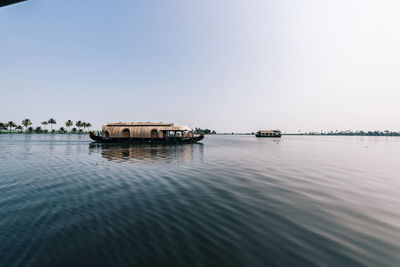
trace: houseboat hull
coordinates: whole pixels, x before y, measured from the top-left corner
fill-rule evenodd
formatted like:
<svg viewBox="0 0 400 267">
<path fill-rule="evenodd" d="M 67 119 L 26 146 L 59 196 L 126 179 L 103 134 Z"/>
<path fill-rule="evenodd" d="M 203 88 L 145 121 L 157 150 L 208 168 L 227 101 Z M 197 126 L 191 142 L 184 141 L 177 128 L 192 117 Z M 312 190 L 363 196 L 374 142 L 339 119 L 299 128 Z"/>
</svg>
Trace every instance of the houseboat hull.
<svg viewBox="0 0 400 267">
<path fill-rule="evenodd" d="M 195 143 L 203 139 L 205 135 L 201 135 L 193 137 L 175 137 L 153 138 L 139 138 L 131 137 L 127 138 L 125 137 L 107 138 L 100 135 L 97 135 L 93 132 L 89 132 L 89 135 L 92 140 L 96 142 L 111 143 L 120 143 L 124 142 L 137 143 L 173 143 L 177 144 L 182 143 Z"/>
<path fill-rule="evenodd" d="M 256 134 L 255 135 L 256 137 L 267 138 L 279 138 L 283 135 L 273 135 L 267 136 Z"/>
</svg>

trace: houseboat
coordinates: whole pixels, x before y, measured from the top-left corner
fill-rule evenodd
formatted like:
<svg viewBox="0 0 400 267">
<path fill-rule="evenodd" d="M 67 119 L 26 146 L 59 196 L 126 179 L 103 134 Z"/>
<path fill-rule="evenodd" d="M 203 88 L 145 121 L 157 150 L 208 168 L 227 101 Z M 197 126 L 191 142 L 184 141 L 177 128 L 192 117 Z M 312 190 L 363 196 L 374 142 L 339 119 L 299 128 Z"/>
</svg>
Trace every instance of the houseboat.
<svg viewBox="0 0 400 267">
<path fill-rule="evenodd" d="M 281 131 L 279 130 L 258 130 L 260 131 L 256 132 L 255 136 L 258 137 L 271 137 L 278 138 L 282 136 Z"/>
<path fill-rule="evenodd" d="M 90 132 L 89 133 L 91 139 L 97 142 L 123 142 L 154 143 L 194 143 L 204 139 L 204 134 L 195 134 L 191 129 L 186 126 L 176 126 L 172 123 L 163 123 L 141 122 L 118 122 L 116 123 L 110 123 L 102 126 L 102 130 L 100 133 Z"/>
</svg>

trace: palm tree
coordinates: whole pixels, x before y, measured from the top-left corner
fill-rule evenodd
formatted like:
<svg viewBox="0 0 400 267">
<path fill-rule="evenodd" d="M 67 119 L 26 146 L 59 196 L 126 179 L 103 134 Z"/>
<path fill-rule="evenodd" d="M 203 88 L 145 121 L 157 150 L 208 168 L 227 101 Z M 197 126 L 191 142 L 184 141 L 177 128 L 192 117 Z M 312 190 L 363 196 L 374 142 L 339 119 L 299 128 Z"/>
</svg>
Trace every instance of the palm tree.
<svg viewBox="0 0 400 267">
<path fill-rule="evenodd" d="M 19 125 L 15 128 L 18 130 L 21 132 L 22 132 L 23 128 L 21 125 Z"/>
<path fill-rule="evenodd" d="M 51 117 L 48 121 L 48 122 L 51 126 L 51 130 L 53 131 L 52 126 L 54 124 L 56 124 L 56 120 L 52 118 Z"/>
<path fill-rule="evenodd" d="M 40 123 L 44 126 L 44 127 L 47 131 L 46 126 L 48 125 L 48 121 L 44 121 Z"/>
<path fill-rule="evenodd" d="M 71 120 L 67 120 L 69 121 L 65 122 L 65 124 L 68 130 L 69 130 L 70 127 L 73 126 L 73 122 Z"/>
<path fill-rule="evenodd" d="M 6 124 L 4 123 L 0 123 L 0 130 L 3 129 L 7 129 Z"/>
<path fill-rule="evenodd" d="M 91 124 L 86 122 L 82 122 L 83 131 L 85 131 L 85 128 L 89 128 L 91 125 Z"/>
<path fill-rule="evenodd" d="M 34 129 L 32 128 L 34 127 L 30 127 L 27 129 L 28 133 L 32 133 Z"/>
<path fill-rule="evenodd" d="M 82 121 L 78 120 L 80 121 L 78 121 L 75 123 L 76 127 L 78 127 L 79 130 L 80 128 L 80 127 L 84 126 L 82 125 Z"/>
<path fill-rule="evenodd" d="M 7 127 L 9 127 L 9 131 L 11 134 L 11 128 L 13 128 L 17 126 L 13 121 L 9 121 L 7 124 Z"/>
<path fill-rule="evenodd" d="M 32 124 L 31 120 L 26 118 L 26 120 L 25 118 L 22 122 L 22 125 L 25 126 L 25 127 L 27 131 L 28 126 L 32 125 Z"/>
<path fill-rule="evenodd" d="M 91 123 L 86 123 L 86 126 L 89 130 L 92 125 L 91 124 Z"/>
</svg>

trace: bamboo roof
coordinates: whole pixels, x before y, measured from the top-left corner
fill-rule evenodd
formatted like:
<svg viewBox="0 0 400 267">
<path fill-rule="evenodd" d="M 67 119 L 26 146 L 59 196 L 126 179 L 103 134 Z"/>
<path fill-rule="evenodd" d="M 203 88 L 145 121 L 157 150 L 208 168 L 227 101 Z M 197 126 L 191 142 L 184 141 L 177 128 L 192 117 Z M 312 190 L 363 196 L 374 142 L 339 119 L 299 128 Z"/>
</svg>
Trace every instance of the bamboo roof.
<svg viewBox="0 0 400 267">
<path fill-rule="evenodd" d="M 280 132 L 280 130 L 259 130 L 259 132 Z"/>
<path fill-rule="evenodd" d="M 107 126 L 164 126 L 168 127 L 169 126 L 173 126 L 173 123 L 165 123 L 161 122 L 157 123 L 149 122 L 118 122 L 114 123 L 108 123 Z"/>
<path fill-rule="evenodd" d="M 186 126 L 169 126 L 171 127 L 160 128 L 160 130 L 178 131 L 187 131 L 192 130 L 188 127 Z"/>
</svg>

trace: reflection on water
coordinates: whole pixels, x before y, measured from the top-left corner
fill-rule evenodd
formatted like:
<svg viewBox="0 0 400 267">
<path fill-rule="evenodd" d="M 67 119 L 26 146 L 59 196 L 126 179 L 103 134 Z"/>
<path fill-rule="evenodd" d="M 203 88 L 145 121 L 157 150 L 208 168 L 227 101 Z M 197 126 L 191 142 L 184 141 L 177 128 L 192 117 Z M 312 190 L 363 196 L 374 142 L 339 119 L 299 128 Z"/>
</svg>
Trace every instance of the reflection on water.
<svg viewBox="0 0 400 267">
<path fill-rule="evenodd" d="M 201 144 L 168 145 L 158 144 L 95 144 L 85 135 L 22 135 L 0 135 L 0 266 L 236 266 L 400 266 L 400 138 L 288 136 L 278 139 L 265 139 L 252 136 L 207 136 Z"/>
<path fill-rule="evenodd" d="M 102 157 L 110 161 L 119 162 L 154 162 L 161 163 L 184 162 L 188 162 L 194 160 L 202 160 L 203 156 L 203 143 L 173 145 L 169 144 L 145 144 L 123 143 L 96 143 L 94 142 L 89 145 L 90 153 L 100 153 Z"/>
</svg>

